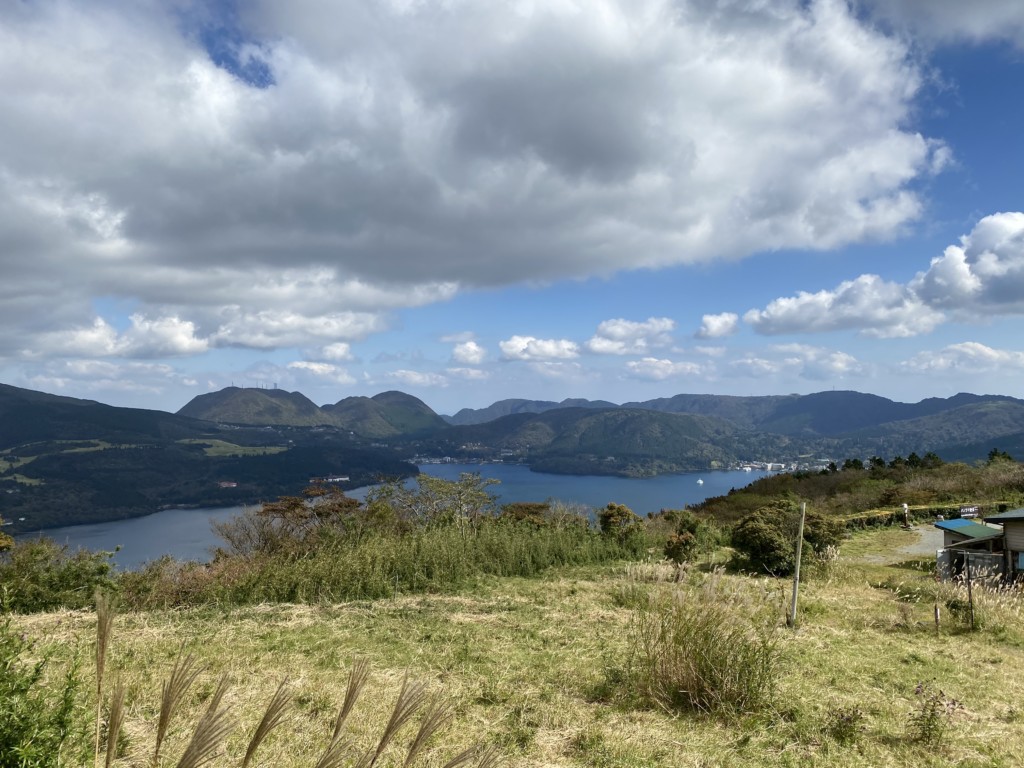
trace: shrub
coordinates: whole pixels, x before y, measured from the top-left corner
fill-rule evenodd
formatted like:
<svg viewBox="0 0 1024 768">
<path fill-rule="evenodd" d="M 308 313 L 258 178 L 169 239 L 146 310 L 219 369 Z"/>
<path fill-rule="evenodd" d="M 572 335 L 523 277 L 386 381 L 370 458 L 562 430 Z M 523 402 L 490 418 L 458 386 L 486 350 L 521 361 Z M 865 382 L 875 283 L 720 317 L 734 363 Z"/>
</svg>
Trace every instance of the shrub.
<svg viewBox="0 0 1024 768">
<path fill-rule="evenodd" d="M 643 532 L 642 520 L 628 506 L 612 502 L 600 510 L 597 515 L 599 528 L 602 535 L 622 542 Z"/>
<path fill-rule="evenodd" d="M 75 698 L 78 688 L 77 665 L 72 665 L 60 685 L 45 679 L 48 657 L 32 662 L 25 660 L 24 656 L 32 652 L 32 644 L 13 630 L 9 619 L 0 623 L 0 768 L 47 768 L 61 765 L 60 755 L 75 726 Z"/>
<path fill-rule="evenodd" d="M 727 581 L 719 572 L 695 586 L 681 585 L 654 595 L 635 615 L 630 634 L 631 658 L 627 678 L 641 698 L 670 709 L 697 711 L 726 716 L 761 710 L 772 703 L 777 685 L 781 652 L 778 633 L 781 605 L 757 584 Z"/>
<path fill-rule="evenodd" d="M 673 526 L 673 532 L 667 537 L 664 552 L 666 558 L 680 564 L 691 561 L 698 556 L 715 552 L 722 543 L 722 533 L 720 528 L 711 521 L 701 519 L 690 511 L 685 510 L 663 510 L 657 517 Z"/>
<path fill-rule="evenodd" d="M 795 541 L 798 527 L 799 515 L 793 502 L 779 501 L 762 507 L 740 520 L 734 528 L 732 534 L 732 545 L 751 569 L 779 576 L 792 573 L 795 567 Z M 802 557 L 824 552 L 830 547 L 836 547 L 840 543 L 844 530 L 842 524 L 833 519 L 807 510 L 803 534 L 804 544 Z"/>
<path fill-rule="evenodd" d="M 61 545 L 43 537 L 16 544 L 10 551 L 0 555 L 0 612 L 17 612 L 24 613 L 50 610 L 59 607 L 81 609 L 91 606 L 93 596 L 97 588 L 108 590 L 113 587 L 111 572 L 111 553 L 82 550 L 71 551 L 66 545 Z"/>
<path fill-rule="evenodd" d="M 848 745 L 857 741 L 865 730 L 864 719 L 864 712 L 858 707 L 838 707 L 829 709 L 825 726 L 825 733 L 841 745 Z"/>
<path fill-rule="evenodd" d="M 914 692 L 917 697 L 917 704 L 910 714 L 908 723 L 911 739 L 925 744 L 932 745 L 941 741 L 953 717 L 964 708 L 961 702 L 951 697 L 947 697 L 945 693 L 928 683 L 918 683 Z"/>
<path fill-rule="evenodd" d="M 687 530 L 681 533 L 674 533 L 669 536 L 664 549 L 664 553 L 666 558 L 678 564 L 682 564 L 691 561 L 697 552 L 697 539 L 695 535 Z"/>
</svg>

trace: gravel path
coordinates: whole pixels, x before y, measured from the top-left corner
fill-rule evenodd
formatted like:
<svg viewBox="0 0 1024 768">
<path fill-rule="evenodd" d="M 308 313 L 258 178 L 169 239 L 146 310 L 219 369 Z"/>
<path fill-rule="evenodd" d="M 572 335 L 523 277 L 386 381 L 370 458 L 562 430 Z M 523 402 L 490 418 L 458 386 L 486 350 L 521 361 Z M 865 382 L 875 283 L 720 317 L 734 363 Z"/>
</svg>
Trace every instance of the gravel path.
<svg viewBox="0 0 1024 768">
<path fill-rule="evenodd" d="M 902 555 L 915 556 L 934 556 L 937 550 L 943 548 L 943 532 L 930 524 L 920 524 L 914 528 L 918 540 L 901 548 L 897 551 Z"/>
</svg>

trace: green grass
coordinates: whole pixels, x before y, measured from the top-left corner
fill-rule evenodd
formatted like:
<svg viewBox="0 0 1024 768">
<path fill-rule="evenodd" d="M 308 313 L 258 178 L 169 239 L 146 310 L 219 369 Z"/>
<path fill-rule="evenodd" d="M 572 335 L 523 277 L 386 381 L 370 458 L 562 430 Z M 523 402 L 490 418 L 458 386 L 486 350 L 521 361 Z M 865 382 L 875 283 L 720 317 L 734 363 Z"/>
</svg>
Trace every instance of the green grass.
<svg viewBox="0 0 1024 768">
<path fill-rule="evenodd" d="M 43 485 L 45 481 L 35 478 L 31 478 L 21 474 L 16 473 L 9 476 L 8 479 L 14 480 L 16 482 L 28 486 L 36 486 Z"/>
<path fill-rule="evenodd" d="M 241 446 L 225 441 L 214 439 L 184 439 L 177 442 L 185 444 L 191 444 L 203 446 L 205 455 L 211 457 L 234 456 L 257 456 L 278 454 L 288 450 L 288 446 Z"/>
<path fill-rule="evenodd" d="M 364 748 L 378 736 L 405 674 L 445 697 L 456 708 L 453 726 L 429 745 L 423 765 L 440 767 L 455 751 L 480 740 L 498 744 L 510 768 L 597 766 L 632 768 L 663 766 L 1016 766 L 1024 763 L 1024 625 L 1019 621 L 993 622 L 973 634 L 946 612 L 938 635 L 933 621 L 934 582 L 927 571 L 898 567 L 906 538 L 886 530 L 863 533 L 848 541 L 840 560 L 802 586 L 798 629 L 780 631 L 780 675 L 772 706 L 728 720 L 700 714 L 682 714 L 638 701 L 627 680 L 636 603 L 649 591 L 670 589 L 681 571 L 663 564 L 615 564 L 562 567 L 533 578 L 485 576 L 460 592 L 311 605 L 268 604 L 226 609 L 207 607 L 127 613 L 116 617 L 107 666 L 127 683 L 127 715 L 119 766 L 142 765 L 151 749 L 160 688 L 185 642 L 206 667 L 171 728 L 164 764 L 173 765 L 222 672 L 232 683 L 226 699 L 239 723 L 213 766 L 238 766 L 250 735 L 281 679 L 288 675 L 295 692 L 295 707 L 262 748 L 255 764 L 286 768 L 313 765 L 328 741 L 353 658 L 367 658 L 374 672 L 347 728 L 354 743 Z M 61 612 L 16 617 L 15 624 L 57 655 L 54 664 L 89 657 L 96 619 L 91 612 Z M 964 703 L 935 744 L 915 740 L 913 723 L 918 683 L 927 683 Z M 721 575 L 739 589 L 755 586 L 787 599 L 789 581 Z M 378 765 L 395 765 L 413 734 L 405 731 Z M 694 569 L 682 571 L 685 583 L 698 583 L 707 576 Z M 991 606 L 993 612 L 1014 610 L 1011 606 Z"/>
</svg>

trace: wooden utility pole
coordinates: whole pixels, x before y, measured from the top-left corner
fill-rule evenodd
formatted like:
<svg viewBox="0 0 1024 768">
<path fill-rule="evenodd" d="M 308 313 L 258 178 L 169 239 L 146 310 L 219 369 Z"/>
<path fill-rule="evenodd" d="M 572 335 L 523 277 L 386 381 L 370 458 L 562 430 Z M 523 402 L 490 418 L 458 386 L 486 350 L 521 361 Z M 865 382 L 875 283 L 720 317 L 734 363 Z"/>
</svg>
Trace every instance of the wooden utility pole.
<svg viewBox="0 0 1024 768">
<path fill-rule="evenodd" d="M 975 631 L 975 616 L 973 596 L 970 552 L 965 552 L 966 568 L 966 580 L 969 602 L 969 611 L 971 630 Z"/>
<path fill-rule="evenodd" d="M 796 621 L 800 572 L 804 526 L 805 522 L 806 508 L 806 503 L 801 503 L 801 513 L 796 543 L 796 556 L 792 596 L 790 613 L 787 619 L 787 625 L 792 628 L 796 626 Z"/>
</svg>

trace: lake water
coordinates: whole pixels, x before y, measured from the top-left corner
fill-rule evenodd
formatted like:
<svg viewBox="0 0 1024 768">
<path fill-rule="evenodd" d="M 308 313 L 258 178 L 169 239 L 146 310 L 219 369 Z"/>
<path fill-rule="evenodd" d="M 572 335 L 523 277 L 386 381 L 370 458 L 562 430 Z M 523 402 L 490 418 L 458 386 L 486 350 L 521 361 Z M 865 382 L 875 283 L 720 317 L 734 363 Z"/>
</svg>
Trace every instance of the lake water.
<svg viewBox="0 0 1024 768">
<path fill-rule="evenodd" d="M 456 481 L 463 472 L 478 472 L 483 477 L 501 481 L 488 489 L 501 503 L 555 500 L 597 508 L 611 502 L 622 503 L 641 515 L 667 508 L 680 508 L 743 486 L 766 474 L 762 472 L 724 471 L 661 476 L 643 479 L 594 476 L 575 476 L 535 473 L 521 465 L 500 465 L 429 464 L 419 467 L 426 474 Z M 242 506 L 216 509 L 170 509 L 140 518 L 50 529 L 42 533 L 58 542 L 76 548 L 111 551 L 120 547 L 113 560 L 119 567 L 130 569 L 167 554 L 183 560 L 206 560 L 219 542 L 209 523 L 229 519 L 242 511 Z M 362 487 L 348 494 L 362 500 L 368 489 Z M 17 538 L 31 538 L 34 534 L 26 534 Z"/>
</svg>

